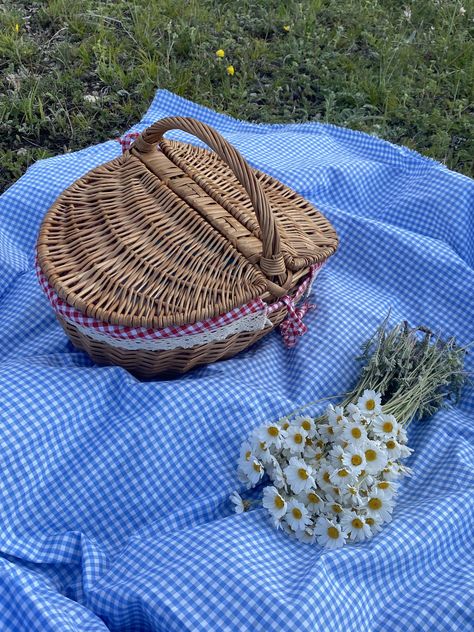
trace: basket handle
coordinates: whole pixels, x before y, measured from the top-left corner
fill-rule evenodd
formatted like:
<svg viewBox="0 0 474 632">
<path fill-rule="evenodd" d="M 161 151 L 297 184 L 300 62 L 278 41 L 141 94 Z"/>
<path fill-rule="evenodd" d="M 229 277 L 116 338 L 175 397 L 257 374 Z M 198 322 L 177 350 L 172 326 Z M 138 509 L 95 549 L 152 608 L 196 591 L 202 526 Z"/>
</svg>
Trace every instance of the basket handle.
<svg viewBox="0 0 474 632">
<path fill-rule="evenodd" d="M 277 283 L 268 282 L 268 289 L 273 294 L 279 296 L 286 294 L 290 283 L 292 275 L 288 273 L 280 248 L 280 238 L 269 202 L 261 186 L 252 170 L 239 152 L 213 128 L 208 125 L 190 117 L 168 117 L 158 121 L 142 132 L 133 145 L 133 149 L 141 153 L 147 153 L 154 150 L 156 144 L 160 142 L 167 131 L 177 129 L 187 132 L 199 138 L 218 154 L 221 159 L 226 162 L 248 194 L 251 201 L 261 230 L 262 248 L 262 256 L 259 262 L 262 272 L 271 279 L 278 279 Z"/>
</svg>

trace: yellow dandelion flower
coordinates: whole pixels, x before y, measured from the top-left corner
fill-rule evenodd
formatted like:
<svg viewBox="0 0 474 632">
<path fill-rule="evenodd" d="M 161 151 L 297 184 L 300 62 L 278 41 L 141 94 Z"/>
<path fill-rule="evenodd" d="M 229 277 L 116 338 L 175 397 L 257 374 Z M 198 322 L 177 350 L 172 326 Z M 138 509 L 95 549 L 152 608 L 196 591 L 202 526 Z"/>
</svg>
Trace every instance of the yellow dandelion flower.
<svg viewBox="0 0 474 632">
<path fill-rule="evenodd" d="M 227 69 L 227 73 L 229 76 L 233 76 L 235 74 L 235 70 L 233 65 L 228 65 L 226 71 Z"/>
<path fill-rule="evenodd" d="M 218 49 L 215 54 L 216 54 L 217 57 L 222 58 L 225 56 L 225 51 L 222 49 Z"/>
<path fill-rule="evenodd" d="M 15 25 L 15 32 L 18 33 L 19 33 L 19 25 L 17 22 Z"/>
<path fill-rule="evenodd" d="M 285 32 L 289 32 L 291 30 L 291 26 L 289 25 L 285 25 L 284 24 L 283 29 Z"/>
</svg>

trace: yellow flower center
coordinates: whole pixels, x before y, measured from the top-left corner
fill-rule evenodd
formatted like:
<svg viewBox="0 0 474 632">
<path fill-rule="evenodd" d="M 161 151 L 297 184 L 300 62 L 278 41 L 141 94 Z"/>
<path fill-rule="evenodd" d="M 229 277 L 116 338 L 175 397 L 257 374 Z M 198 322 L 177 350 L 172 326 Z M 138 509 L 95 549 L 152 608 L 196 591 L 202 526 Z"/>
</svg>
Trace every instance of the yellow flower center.
<svg viewBox="0 0 474 632">
<path fill-rule="evenodd" d="M 385 481 L 384 481 L 377 483 L 377 487 L 381 489 L 389 489 L 390 485 L 389 482 Z"/>
<path fill-rule="evenodd" d="M 339 424 L 342 421 L 343 417 L 342 415 L 338 415 L 336 418 L 336 420 Z"/>
<path fill-rule="evenodd" d="M 268 434 L 273 437 L 277 437 L 279 435 L 279 431 L 278 427 L 274 426 L 269 426 L 268 429 Z"/>
<path fill-rule="evenodd" d="M 251 451 L 247 451 L 245 454 L 245 459 L 248 461 L 250 459 L 251 455 Z"/>
<path fill-rule="evenodd" d="M 381 499 L 377 498 L 371 498 L 368 503 L 368 506 L 373 510 L 377 510 L 381 509 L 382 505 L 382 503 Z"/>
<path fill-rule="evenodd" d="M 313 504 L 318 504 L 320 501 L 319 497 L 313 492 L 309 492 L 307 495 L 308 501 Z"/>
<path fill-rule="evenodd" d="M 328 537 L 332 539 L 338 539 L 339 537 L 339 532 L 337 528 L 333 526 L 329 526 L 331 527 L 328 527 L 327 532 Z"/>
<path fill-rule="evenodd" d="M 254 461 L 253 466 L 254 471 L 259 472 L 257 473 L 261 472 L 261 467 L 260 463 Z"/>
<path fill-rule="evenodd" d="M 348 470 L 344 469 L 340 469 L 339 471 L 338 469 L 338 476 L 342 477 L 343 478 L 347 477 L 349 474 Z"/>
<path fill-rule="evenodd" d="M 265 450 L 266 448 L 266 443 L 263 441 L 262 441 L 259 443 L 260 449 Z"/>
<path fill-rule="evenodd" d="M 309 446 L 311 446 L 313 442 L 312 439 L 308 438 L 306 438 L 305 444 Z"/>
<path fill-rule="evenodd" d="M 328 434 L 333 435 L 334 433 L 334 431 L 332 427 L 330 425 L 327 430 L 328 432 Z"/>
<path fill-rule="evenodd" d="M 395 442 L 394 440 L 390 440 L 386 442 L 386 446 L 389 450 L 393 450 L 396 446 Z"/>
<path fill-rule="evenodd" d="M 298 474 L 299 478 L 303 480 L 307 480 L 309 476 L 307 470 L 303 468 L 299 468 L 298 470 Z"/>
<path fill-rule="evenodd" d="M 374 519 L 371 517 L 367 517 L 365 518 L 366 524 L 368 524 L 369 526 L 373 526 L 375 523 Z"/>
<path fill-rule="evenodd" d="M 303 440 L 303 436 L 301 434 L 297 433 L 295 433 L 294 436 L 294 442 L 297 444 L 301 444 Z"/>
<path fill-rule="evenodd" d="M 355 466 L 357 466 L 361 465 L 362 461 L 362 459 L 360 455 L 356 454 L 351 457 L 351 464 Z"/>
<path fill-rule="evenodd" d="M 330 481 L 330 475 L 328 471 L 326 471 L 325 473 L 324 471 L 323 478 L 324 482 L 329 483 Z"/>
<path fill-rule="evenodd" d="M 363 527 L 363 522 L 358 518 L 354 518 L 352 521 L 352 526 L 357 529 L 362 529 Z"/>
<path fill-rule="evenodd" d="M 374 450 L 370 449 L 369 449 L 365 451 L 365 456 L 367 461 L 375 461 L 377 458 L 377 454 Z"/>
<path fill-rule="evenodd" d="M 322 459 L 323 455 L 323 453 L 319 453 L 315 455 L 316 460 L 318 460 Z"/>
<path fill-rule="evenodd" d="M 295 507 L 295 508 L 292 509 L 292 514 L 295 519 L 300 520 L 302 517 L 302 513 L 300 509 Z"/>
<path fill-rule="evenodd" d="M 371 411 L 375 409 L 375 400 L 373 399 L 368 399 L 365 406 L 367 410 Z"/>
<path fill-rule="evenodd" d="M 290 422 L 286 422 L 282 424 L 282 428 L 283 430 L 287 430 L 288 429 L 290 424 L 288 423 Z"/>
<path fill-rule="evenodd" d="M 351 429 L 351 434 L 353 438 L 357 439 L 361 438 L 362 434 L 360 428 L 356 427 L 355 427 Z"/>
<path fill-rule="evenodd" d="M 311 428 L 311 424 L 310 421 L 305 419 L 301 424 L 301 426 L 305 431 L 309 432 Z"/>
<path fill-rule="evenodd" d="M 343 510 L 341 506 L 339 504 L 335 503 L 332 506 L 332 510 L 336 513 L 341 513 Z"/>
<path fill-rule="evenodd" d="M 393 423 L 388 421 L 386 421 L 383 425 L 382 427 L 384 432 L 389 433 L 393 431 Z"/>
<path fill-rule="evenodd" d="M 277 509 L 282 509 L 284 506 L 284 500 L 279 495 L 275 495 L 274 499 L 274 503 Z"/>
<path fill-rule="evenodd" d="M 317 447 L 320 447 L 318 448 L 323 449 L 324 446 L 324 442 L 322 440 L 318 440 L 316 443 Z"/>
</svg>

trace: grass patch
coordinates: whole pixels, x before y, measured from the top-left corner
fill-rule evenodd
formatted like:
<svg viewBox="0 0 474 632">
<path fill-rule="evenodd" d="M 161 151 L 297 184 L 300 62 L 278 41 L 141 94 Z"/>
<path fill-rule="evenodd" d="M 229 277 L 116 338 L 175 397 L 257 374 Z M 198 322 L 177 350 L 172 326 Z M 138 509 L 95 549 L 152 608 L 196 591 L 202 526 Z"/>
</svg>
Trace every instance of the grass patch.
<svg viewBox="0 0 474 632">
<path fill-rule="evenodd" d="M 0 14 L 0 190 L 6 188 L 37 159 L 81 148 L 119 135 L 144 114 L 158 86 L 236 117 L 258 122 L 288 122 L 318 120 L 361 130 L 420 151 L 463 173 L 474 175 L 473 121 L 472 117 L 474 53 L 472 30 L 474 16 L 469 2 L 442 0 L 400 3 L 395 0 L 292 0 L 240 1 L 192 0 L 128 1 L 57 0 L 30 2 L 6 1 Z M 214 52 L 220 48 L 226 52 L 221 60 Z M 236 72 L 231 77 L 226 69 L 231 64 Z"/>
</svg>

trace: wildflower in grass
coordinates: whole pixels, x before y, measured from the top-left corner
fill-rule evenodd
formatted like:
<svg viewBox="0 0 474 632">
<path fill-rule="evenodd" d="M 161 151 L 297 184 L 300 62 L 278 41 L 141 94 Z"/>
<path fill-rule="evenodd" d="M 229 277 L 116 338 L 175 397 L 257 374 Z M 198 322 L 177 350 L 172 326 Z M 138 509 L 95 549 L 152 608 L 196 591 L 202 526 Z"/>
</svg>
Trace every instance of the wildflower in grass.
<svg viewBox="0 0 474 632">
<path fill-rule="evenodd" d="M 20 28 L 18 23 L 16 23 L 14 28 L 16 33 L 19 33 L 19 28 Z"/>
<path fill-rule="evenodd" d="M 235 74 L 235 70 L 233 65 L 228 65 L 226 69 L 227 73 L 229 76 L 233 76 Z"/>
<path fill-rule="evenodd" d="M 289 25 L 285 25 L 284 24 L 283 29 L 285 32 L 289 32 L 291 30 L 291 26 Z"/>
<path fill-rule="evenodd" d="M 218 49 L 215 53 L 218 58 L 223 58 L 225 55 L 225 51 L 222 49 Z"/>
</svg>

